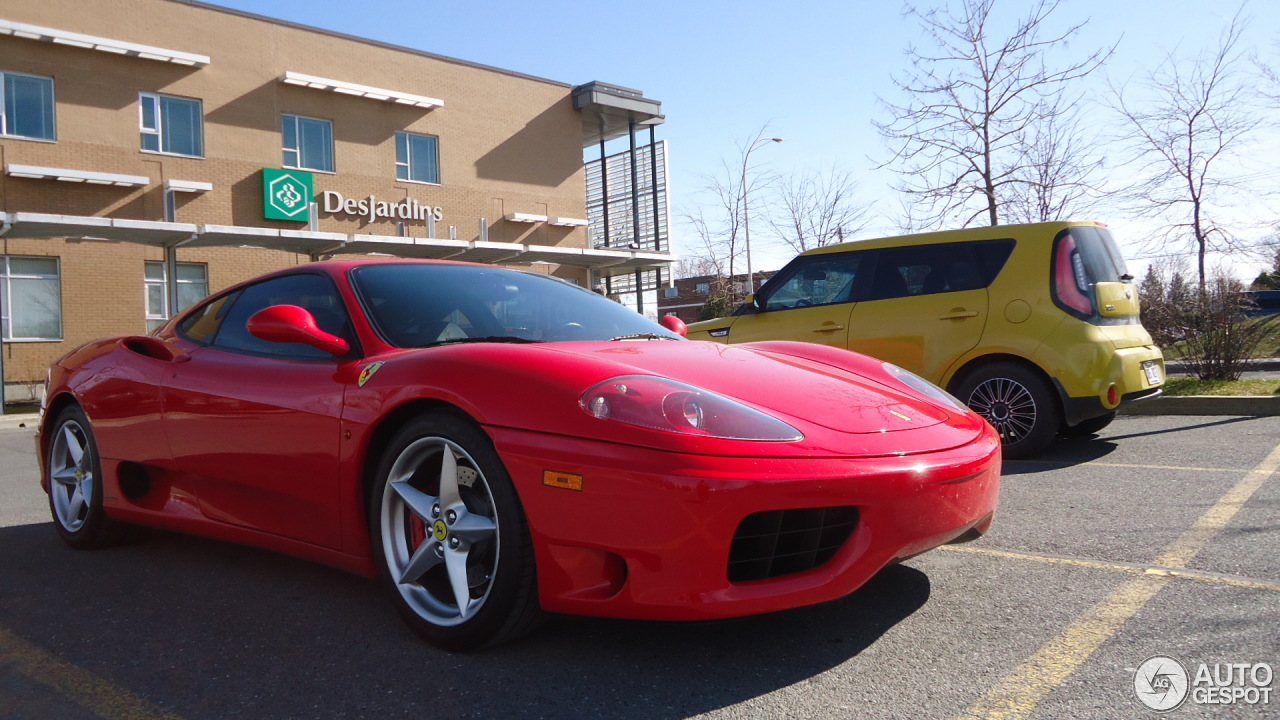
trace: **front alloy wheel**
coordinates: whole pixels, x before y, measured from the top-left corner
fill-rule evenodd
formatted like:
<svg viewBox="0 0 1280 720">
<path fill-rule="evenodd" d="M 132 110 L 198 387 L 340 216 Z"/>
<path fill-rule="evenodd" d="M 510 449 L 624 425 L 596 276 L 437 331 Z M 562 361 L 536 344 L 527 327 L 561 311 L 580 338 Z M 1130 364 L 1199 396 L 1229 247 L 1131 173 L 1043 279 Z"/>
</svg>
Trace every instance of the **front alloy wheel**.
<svg viewBox="0 0 1280 720">
<path fill-rule="evenodd" d="M 56 530 L 67 544 L 78 549 L 93 549 L 110 545 L 121 538 L 121 526 L 107 517 L 102 507 L 102 488 L 101 467 L 97 447 L 88 418 L 78 406 L 69 406 L 59 413 L 51 428 L 47 446 L 46 466 L 48 474 L 49 503 Z"/>
<path fill-rule="evenodd" d="M 1011 363 L 995 363 L 975 371 L 962 381 L 954 393 L 975 412 L 985 418 L 996 430 L 1001 438 L 1004 457 L 1010 459 L 1025 458 L 1045 448 L 1057 433 L 1060 423 L 1060 415 L 1052 390 L 1042 378 L 1027 368 Z"/>
<path fill-rule="evenodd" d="M 403 617 L 428 640 L 446 649 L 467 650 L 509 640 L 531 628 L 538 614 L 531 545 L 519 502 L 503 466 L 485 435 L 477 427 L 449 413 L 426 415 L 405 425 L 392 441 L 379 474 L 381 485 L 371 512 L 372 538 L 386 584 L 390 585 Z"/>
</svg>

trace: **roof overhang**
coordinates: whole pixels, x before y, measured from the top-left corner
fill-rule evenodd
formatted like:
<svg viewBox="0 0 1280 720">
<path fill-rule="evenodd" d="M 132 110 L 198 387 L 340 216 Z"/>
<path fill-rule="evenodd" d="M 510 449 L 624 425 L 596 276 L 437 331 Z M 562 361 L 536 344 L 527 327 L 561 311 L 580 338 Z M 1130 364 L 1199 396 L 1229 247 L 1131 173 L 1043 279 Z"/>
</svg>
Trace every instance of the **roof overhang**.
<svg viewBox="0 0 1280 720">
<path fill-rule="evenodd" d="M 672 254 L 625 249 L 590 249 L 530 244 L 320 232 L 244 226 L 205 225 L 84 216 L 72 216 L 16 212 L 0 214 L 0 236 L 7 238 L 63 238 L 127 242 L 159 247 L 236 247 L 269 249 L 302 254 L 314 258 L 324 255 L 351 254 L 378 254 L 409 258 L 447 259 L 489 264 L 522 264 L 547 263 L 593 270 L 602 276 L 622 275 L 635 271 L 670 266 L 678 259 Z"/>
<path fill-rule="evenodd" d="M 587 147 L 629 134 L 632 124 L 639 126 L 651 126 L 661 124 L 666 120 L 662 114 L 661 102 L 645 98 L 641 91 L 596 81 L 572 88 L 573 107 L 582 113 L 583 146 Z"/>
<path fill-rule="evenodd" d="M 179 51 L 33 25 L 0 19 L 0 34 L 77 47 L 103 52 L 171 63 L 185 66 L 202 67 L 209 65 L 211 61 L 209 56 Z"/>
<path fill-rule="evenodd" d="M 429 109 L 443 106 L 443 100 L 409 93 L 336 80 L 294 72 L 286 71 L 280 79 L 283 83 L 387 102 Z"/>
</svg>

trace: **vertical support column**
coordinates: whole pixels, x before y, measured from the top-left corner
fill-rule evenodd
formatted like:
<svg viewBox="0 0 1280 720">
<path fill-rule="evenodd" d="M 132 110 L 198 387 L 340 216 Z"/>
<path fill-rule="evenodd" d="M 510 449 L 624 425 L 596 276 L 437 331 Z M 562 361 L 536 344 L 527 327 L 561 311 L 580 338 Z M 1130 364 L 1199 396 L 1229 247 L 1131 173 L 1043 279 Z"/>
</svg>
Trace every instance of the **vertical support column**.
<svg viewBox="0 0 1280 720">
<path fill-rule="evenodd" d="M 649 132 L 650 163 L 651 177 L 652 207 L 653 240 L 655 252 L 661 252 L 661 226 L 659 213 L 660 205 L 658 190 L 658 175 L 656 151 L 656 129 L 655 125 L 649 125 Z M 662 268 L 655 268 L 655 288 L 661 288 L 663 284 L 662 279 Z"/>
<path fill-rule="evenodd" d="M 639 193 L 637 162 L 636 125 L 633 117 L 629 122 L 631 185 L 632 233 L 632 248 L 640 248 Z M 636 312 L 643 314 L 642 271 L 637 268 L 634 273 L 634 286 L 636 297 Z"/>
<path fill-rule="evenodd" d="M 611 246 L 609 216 L 609 194 L 608 171 L 605 142 L 603 136 L 599 143 L 601 176 L 601 182 L 603 239 L 603 243 L 606 247 Z M 612 287 L 611 276 L 605 276 L 605 291 L 606 297 L 612 297 Z"/>
<path fill-rule="evenodd" d="M 165 255 L 166 303 L 167 317 L 171 318 L 176 314 L 178 307 L 177 260 L 177 250 L 175 245 L 165 246 Z M 164 193 L 164 222 L 176 222 L 176 190 L 165 188 Z"/>
</svg>

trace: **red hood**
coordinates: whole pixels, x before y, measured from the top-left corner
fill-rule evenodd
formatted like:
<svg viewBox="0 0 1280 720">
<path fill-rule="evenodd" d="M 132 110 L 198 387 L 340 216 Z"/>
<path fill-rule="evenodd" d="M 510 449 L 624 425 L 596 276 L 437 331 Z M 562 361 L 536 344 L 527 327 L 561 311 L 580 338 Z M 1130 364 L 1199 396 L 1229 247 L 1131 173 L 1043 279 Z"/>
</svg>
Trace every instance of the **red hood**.
<svg viewBox="0 0 1280 720">
<path fill-rule="evenodd" d="M 800 358 L 708 342 L 624 341 L 605 343 L 559 343 L 540 346 L 547 349 L 622 366 L 620 373 L 654 374 L 685 382 L 738 400 L 767 411 L 801 419 L 839 432 L 860 434 L 888 432 L 921 428 L 944 422 L 949 414 L 941 408 L 914 398 L 908 391 L 891 388 L 858 374 Z"/>
</svg>

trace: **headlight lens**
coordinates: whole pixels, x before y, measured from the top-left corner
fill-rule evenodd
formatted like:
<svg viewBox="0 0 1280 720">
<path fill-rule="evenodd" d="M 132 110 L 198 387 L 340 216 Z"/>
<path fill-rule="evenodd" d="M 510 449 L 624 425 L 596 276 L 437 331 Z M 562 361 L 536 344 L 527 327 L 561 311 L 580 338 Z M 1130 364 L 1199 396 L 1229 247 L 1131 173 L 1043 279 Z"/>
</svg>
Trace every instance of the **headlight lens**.
<svg viewBox="0 0 1280 720">
<path fill-rule="evenodd" d="M 595 384 L 580 397 L 580 405 L 585 412 L 599 419 L 615 421 L 655 430 L 705 437 L 742 440 L 788 442 L 804 439 L 802 433 L 784 422 L 718 394 L 669 379 L 639 375 L 617 377 Z"/>
<path fill-rule="evenodd" d="M 940 403 L 965 412 L 969 411 L 968 407 L 958 399 L 938 386 L 911 372 L 891 363 L 886 362 L 882 365 L 887 372 L 908 387 Z"/>
</svg>

